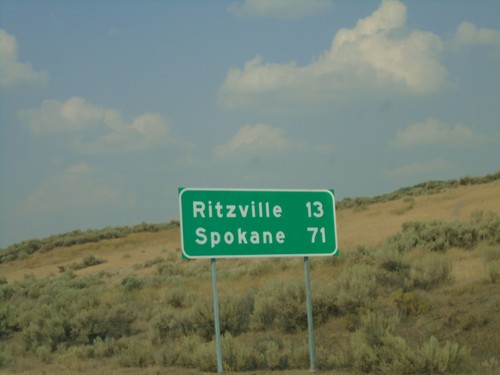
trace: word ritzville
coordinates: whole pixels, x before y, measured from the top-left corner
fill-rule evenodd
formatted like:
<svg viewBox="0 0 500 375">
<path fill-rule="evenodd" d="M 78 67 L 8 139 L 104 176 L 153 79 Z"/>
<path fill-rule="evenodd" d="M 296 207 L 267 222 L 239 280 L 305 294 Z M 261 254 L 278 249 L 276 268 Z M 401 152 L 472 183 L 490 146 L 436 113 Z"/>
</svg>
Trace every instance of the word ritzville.
<svg viewBox="0 0 500 375">
<path fill-rule="evenodd" d="M 254 200 L 249 204 L 242 205 L 230 204 L 222 205 L 219 200 L 214 206 L 210 200 L 207 205 L 202 201 L 193 201 L 193 217 L 196 218 L 200 217 L 203 218 L 207 217 L 210 218 L 216 217 L 221 218 L 245 218 L 249 217 L 254 218 L 267 218 L 274 217 L 278 218 L 281 217 L 282 211 L 281 206 L 277 205 L 272 206 L 272 210 L 269 202 L 257 202 L 257 205 Z"/>
</svg>

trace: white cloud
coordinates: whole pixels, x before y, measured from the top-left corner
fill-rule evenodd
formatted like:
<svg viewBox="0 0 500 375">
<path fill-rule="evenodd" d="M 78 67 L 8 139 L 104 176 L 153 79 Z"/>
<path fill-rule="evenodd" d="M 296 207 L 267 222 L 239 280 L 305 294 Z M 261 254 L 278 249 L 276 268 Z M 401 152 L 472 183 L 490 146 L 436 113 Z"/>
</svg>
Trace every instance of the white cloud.
<svg viewBox="0 0 500 375">
<path fill-rule="evenodd" d="M 478 28 L 470 22 L 465 21 L 461 23 L 457 29 L 454 39 L 455 46 L 480 45 L 490 45 L 495 47 L 500 48 L 500 30 L 491 29 L 485 28 Z"/>
<path fill-rule="evenodd" d="M 384 176 L 393 180 L 404 181 L 408 180 L 417 181 L 422 181 L 437 177 L 442 178 L 443 175 L 447 175 L 455 168 L 448 160 L 442 159 L 435 159 L 422 162 L 418 162 L 384 171 Z"/>
<path fill-rule="evenodd" d="M 8 33 L 3 29 L 0 29 L 0 87 L 5 86 L 3 87 L 25 84 L 47 84 L 49 80 L 49 74 L 46 72 L 38 72 L 33 69 L 29 63 L 25 62 L 18 62 L 18 56 L 19 52 L 16 38 L 12 35 Z"/>
<path fill-rule="evenodd" d="M 42 182 L 27 198 L 25 204 L 25 210 L 31 213 L 51 213 L 60 212 L 82 208 L 84 207 L 88 208 L 115 204 L 122 199 L 122 195 L 119 189 L 112 183 L 106 181 L 107 177 L 105 171 L 85 163 L 80 163 L 67 168 Z"/>
<path fill-rule="evenodd" d="M 130 123 L 123 120 L 121 111 L 114 109 L 107 109 L 92 104 L 80 97 L 73 97 L 65 101 L 47 100 L 42 103 L 40 109 L 25 109 L 18 112 L 19 118 L 28 125 L 32 133 L 39 135 L 61 134 L 72 138 L 72 145 L 76 151 L 87 154 L 92 153 L 142 150 L 168 143 L 179 142 L 170 133 L 170 128 L 168 123 L 161 115 L 153 113 L 146 113 L 134 118 Z"/>
<path fill-rule="evenodd" d="M 368 91 L 380 92 L 384 90 L 417 94 L 425 94 L 437 90 L 443 86 L 447 77 L 447 71 L 439 61 L 443 46 L 441 39 L 433 33 L 419 30 L 407 31 L 406 20 L 406 7 L 398 1 L 383 1 L 378 9 L 369 16 L 358 21 L 354 29 L 340 29 L 333 38 L 330 48 L 307 66 L 298 66 L 294 61 L 284 64 L 263 62 L 262 57 L 258 56 L 246 63 L 242 69 L 230 68 L 219 92 L 219 104 L 229 109 L 252 105 L 264 96 L 268 106 L 280 100 L 284 101 L 303 100 L 309 101 L 326 100 L 330 101 L 336 98 L 358 96 Z"/>
<path fill-rule="evenodd" d="M 244 3 L 235 2 L 231 3 L 227 8 L 229 12 L 241 17 L 266 17 L 291 20 L 301 18 L 308 15 L 324 12 L 332 7 L 332 0 L 310 0 L 306 1 L 300 0 L 244 0 Z"/>
<path fill-rule="evenodd" d="M 216 147 L 214 153 L 217 158 L 243 158 L 263 156 L 268 156 L 274 154 L 278 154 L 295 147 L 303 147 L 304 145 L 289 138 L 285 134 L 284 130 L 280 128 L 276 128 L 265 124 L 258 124 L 254 126 L 247 124 L 238 130 L 238 132 L 227 142 Z"/>
<path fill-rule="evenodd" d="M 475 133 L 474 131 L 462 124 L 457 124 L 452 127 L 434 118 L 428 118 L 425 122 L 412 124 L 403 130 L 398 132 L 394 141 L 394 146 L 398 148 L 406 148 L 420 146 L 433 145 L 457 147 L 474 147 L 488 142 L 488 137 Z"/>
</svg>

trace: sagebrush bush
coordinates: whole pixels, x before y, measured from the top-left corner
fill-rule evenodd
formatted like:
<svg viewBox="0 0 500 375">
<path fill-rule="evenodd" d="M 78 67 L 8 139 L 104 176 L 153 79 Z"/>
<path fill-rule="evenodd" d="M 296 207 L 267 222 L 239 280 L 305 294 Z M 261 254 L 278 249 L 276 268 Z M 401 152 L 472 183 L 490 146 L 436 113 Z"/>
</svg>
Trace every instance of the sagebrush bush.
<svg viewBox="0 0 500 375">
<path fill-rule="evenodd" d="M 176 311 L 169 306 L 163 306 L 154 316 L 151 322 L 153 344 L 158 344 L 171 343 L 176 339 L 184 335 L 191 334 L 193 329 L 190 330 L 188 325 L 185 319 L 182 319 L 182 313 Z"/>
<path fill-rule="evenodd" d="M 17 321 L 17 317 L 19 313 L 16 306 L 6 304 L 4 305 L 0 305 L 0 340 L 8 338 L 12 332 L 19 330 L 19 325 Z"/>
<path fill-rule="evenodd" d="M 488 272 L 490 279 L 493 283 L 499 283 L 500 281 L 500 258 L 496 260 L 488 263 Z"/>
<path fill-rule="evenodd" d="M 466 347 L 461 347 L 456 343 L 448 341 L 442 344 L 433 336 L 420 347 L 413 347 L 403 338 L 396 334 L 399 318 L 394 315 L 386 315 L 382 312 L 370 312 L 363 316 L 360 328 L 352 335 L 349 355 L 352 366 L 359 371 L 364 372 L 386 374 L 438 374 L 471 372 L 470 359 L 470 350 Z"/>
<path fill-rule="evenodd" d="M 262 369 L 277 370 L 284 370 L 289 368 L 292 356 L 292 351 L 290 345 L 283 339 L 270 335 L 258 340 L 255 345 L 255 349 L 257 353 L 256 357 L 257 367 Z"/>
<path fill-rule="evenodd" d="M 11 361 L 11 357 L 9 353 L 6 352 L 4 346 L 2 345 L 0 345 L 0 369 L 1 369 L 6 366 Z"/>
<path fill-rule="evenodd" d="M 101 264 L 107 262 L 107 260 L 105 259 L 99 259 L 92 255 L 84 258 L 81 262 L 77 263 L 73 263 L 68 266 L 72 270 L 78 270 L 90 267 Z"/>
<path fill-rule="evenodd" d="M 180 287 L 175 287 L 168 290 L 165 295 L 165 299 L 167 303 L 171 306 L 175 308 L 180 308 L 185 307 L 186 300 L 186 296 L 187 292 L 186 288 Z"/>
<path fill-rule="evenodd" d="M 423 294 L 423 293 L 417 290 L 413 291 L 405 291 L 401 288 L 391 293 L 389 298 L 393 301 L 397 308 L 399 313 L 400 313 L 404 316 L 416 316 L 422 314 L 430 309 L 430 305 L 427 299 Z"/>
<path fill-rule="evenodd" d="M 192 368 L 196 367 L 203 371 L 216 371 L 215 345 L 213 341 L 203 342 L 199 336 L 195 335 L 182 337 L 177 343 L 177 345 L 169 345 L 165 355 L 167 359 L 173 360 L 172 364 L 174 365 Z"/>
<path fill-rule="evenodd" d="M 486 242 L 490 245 L 500 244 L 500 216 L 498 213 L 490 212 L 480 211 L 473 213 L 471 220 L 472 225 L 473 225 L 477 228 L 478 232 L 479 239 Z"/>
<path fill-rule="evenodd" d="M 305 284 L 298 282 L 290 282 L 286 283 L 280 282 L 272 283 L 268 288 L 262 290 L 255 295 L 255 309 L 252 318 L 252 327 L 257 330 L 265 330 L 269 328 L 278 328 L 283 332 L 290 333 L 307 327 L 307 315 L 305 299 Z"/>
<path fill-rule="evenodd" d="M 391 361 L 392 357 L 401 353 L 401 349 L 405 346 L 406 342 L 393 339 L 395 329 L 399 321 L 398 317 L 394 315 L 388 315 L 376 312 L 369 312 L 362 317 L 360 327 L 353 335 L 351 339 L 351 354 L 352 366 L 356 369 L 363 372 L 370 372 L 380 370 L 381 364 Z M 386 347 L 388 341 L 392 343 L 397 342 L 400 346 L 396 352 L 392 346 L 388 351 Z M 382 353 L 385 353 L 385 358 Z"/>
<path fill-rule="evenodd" d="M 124 349 L 123 347 L 118 354 L 117 359 L 118 364 L 123 367 L 146 367 L 153 364 L 153 348 L 147 344 L 141 343 L 136 340 L 131 340 L 129 339 L 125 341 Z"/>
<path fill-rule="evenodd" d="M 416 366 L 419 373 L 437 374 L 456 373 L 470 373 L 470 350 L 466 347 L 462 347 L 453 342 L 447 341 L 442 345 L 440 344 L 438 339 L 432 336 L 428 341 L 424 343 L 418 352 L 418 356 L 416 362 Z"/>
<path fill-rule="evenodd" d="M 370 308 L 374 303 L 378 294 L 379 288 L 377 281 L 377 270 L 374 266 L 363 264 L 357 264 L 351 267 L 346 267 L 342 272 L 331 284 L 332 290 L 335 291 L 335 298 L 336 304 L 341 312 L 346 314 L 358 312 L 361 308 Z"/>
<path fill-rule="evenodd" d="M 313 318 L 314 322 L 314 325 L 323 323 L 327 321 L 332 317 L 340 315 L 340 310 L 337 304 L 336 297 L 336 291 L 333 286 L 331 281 L 323 283 L 315 284 L 311 286 Z"/>
<path fill-rule="evenodd" d="M 246 371 L 258 368 L 257 358 L 254 350 L 243 342 L 239 340 L 234 339 L 232 335 L 229 333 L 224 334 L 221 340 L 221 345 L 223 365 L 225 371 Z"/>
<path fill-rule="evenodd" d="M 12 298 L 16 299 L 19 313 L 16 317 L 16 330 L 20 331 L 19 337 L 25 351 L 35 351 L 37 347 L 44 346 L 54 351 L 60 346 L 86 345 L 91 344 L 98 337 L 103 339 L 112 337 L 117 338 L 130 335 L 132 331 L 132 324 L 136 318 L 134 311 L 128 304 L 103 302 L 100 298 L 102 291 L 103 283 L 99 278 L 85 277 L 77 277 L 72 273 L 65 272 L 58 277 L 39 279 L 28 277 L 15 284 Z"/>
<path fill-rule="evenodd" d="M 428 290 L 433 288 L 449 280 L 451 269 L 451 263 L 445 255 L 437 254 L 426 254 L 424 257 L 413 262 L 410 269 L 409 277 L 407 281 L 407 286 L 411 288 L 418 288 Z"/>
<path fill-rule="evenodd" d="M 489 277 L 492 282 L 495 283 L 500 282 L 500 246 L 493 247 L 488 247 L 483 250 L 483 258 L 485 270 Z"/>
<path fill-rule="evenodd" d="M 409 275 L 411 263 L 407 256 L 391 246 L 379 246 L 374 252 L 374 262 L 381 271 L 377 274 L 377 280 L 381 286 L 386 286 L 393 287 L 391 286 L 401 287 Z"/>
<path fill-rule="evenodd" d="M 248 330 L 250 325 L 251 316 L 254 310 L 254 295 L 253 291 L 249 291 L 243 294 L 230 295 L 222 299 L 219 310 L 221 327 L 221 332 L 227 332 L 234 336 L 240 335 Z"/>
<path fill-rule="evenodd" d="M 128 292 L 141 289 L 144 287 L 144 281 L 136 276 L 132 275 L 127 275 L 129 276 L 124 277 L 121 282 L 122 287 Z"/>
<path fill-rule="evenodd" d="M 432 251 L 444 251 L 453 247 L 467 249 L 473 249 L 480 241 L 484 241 L 490 244 L 495 244 L 500 243 L 500 215 L 493 213 L 486 213 L 480 212 L 472 215 L 470 222 L 462 222 L 454 221 L 446 222 L 434 220 L 432 221 L 415 221 L 405 222 L 402 227 L 402 231 L 388 239 L 387 244 L 402 253 L 417 248 Z"/>
</svg>

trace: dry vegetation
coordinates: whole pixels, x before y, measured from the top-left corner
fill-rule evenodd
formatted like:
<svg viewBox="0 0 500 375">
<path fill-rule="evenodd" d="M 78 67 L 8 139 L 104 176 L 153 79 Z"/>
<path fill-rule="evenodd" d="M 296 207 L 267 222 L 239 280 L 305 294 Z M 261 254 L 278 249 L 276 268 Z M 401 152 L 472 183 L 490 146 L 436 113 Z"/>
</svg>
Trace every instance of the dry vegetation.
<svg viewBox="0 0 500 375">
<path fill-rule="evenodd" d="M 338 204 L 337 216 L 340 257 L 310 259 L 316 346 L 316 366 L 320 372 L 335 374 L 360 373 L 394 374 L 413 373 L 464 373 L 497 374 L 500 367 L 500 172 L 480 179 L 465 178 L 456 181 L 427 183 L 376 198 L 344 200 Z M 101 374 L 196 374 L 215 371 L 210 263 L 202 260 L 190 261 L 180 259 L 179 230 L 175 222 L 159 226 L 143 224 L 132 228 L 109 228 L 99 231 L 75 232 L 42 240 L 27 241 L 0 251 L 0 374 L 69 374 L 76 373 Z M 307 342 L 303 262 L 296 258 L 220 260 L 217 266 L 225 371 L 249 371 L 261 374 L 282 371 L 292 374 L 308 373 L 309 362 Z"/>
</svg>

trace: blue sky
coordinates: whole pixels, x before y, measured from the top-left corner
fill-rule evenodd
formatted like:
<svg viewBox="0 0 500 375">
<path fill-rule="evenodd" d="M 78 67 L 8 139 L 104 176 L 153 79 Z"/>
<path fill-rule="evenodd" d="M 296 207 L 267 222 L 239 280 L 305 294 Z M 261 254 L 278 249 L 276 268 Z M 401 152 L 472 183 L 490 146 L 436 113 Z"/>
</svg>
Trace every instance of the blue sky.
<svg viewBox="0 0 500 375">
<path fill-rule="evenodd" d="M 445 179 L 483 175 L 500 170 L 500 1 L 334 1 L 325 0 L 131 1 L 54 1 L 0 0 L 0 248 L 22 240 L 78 229 L 168 221 L 179 217 L 177 187 L 262 188 L 335 188 L 336 198 L 373 196 L 432 179 Z"/>
</svg>

